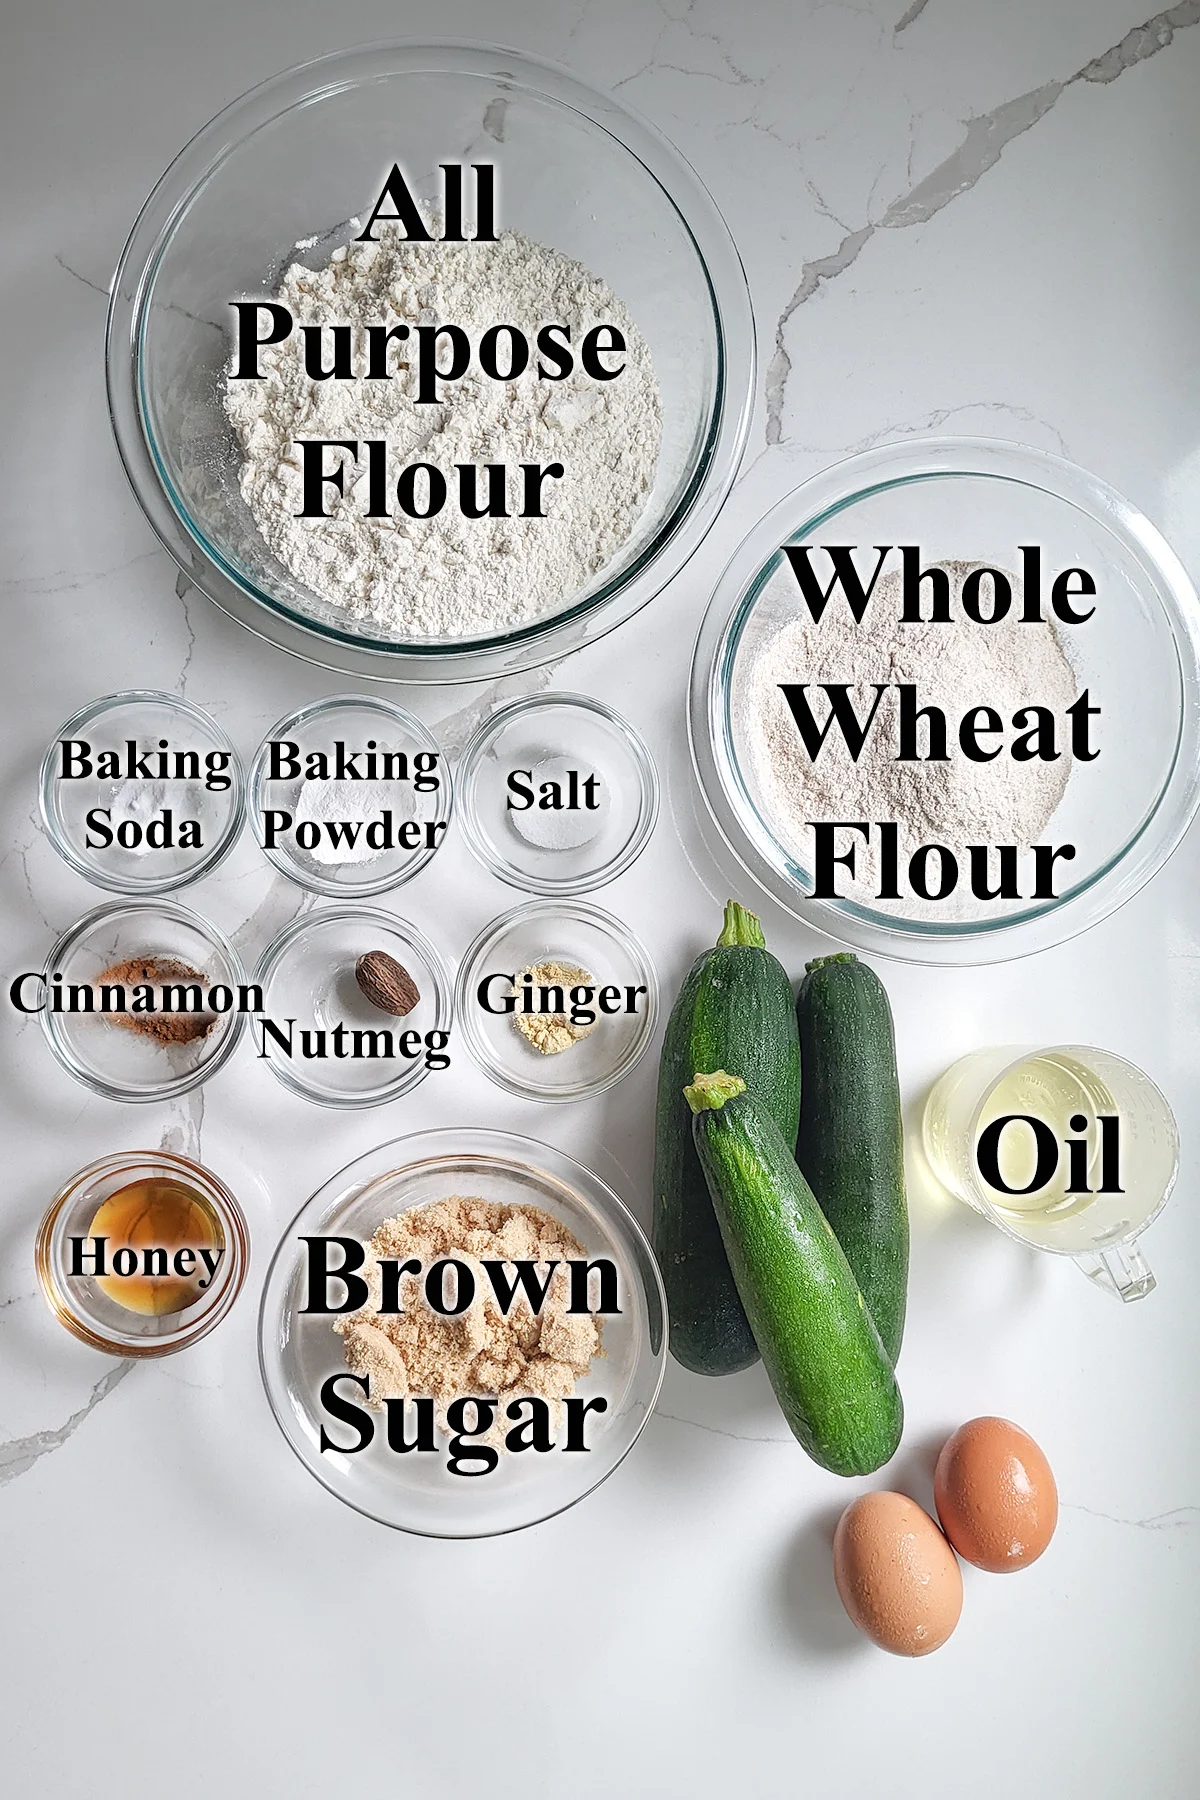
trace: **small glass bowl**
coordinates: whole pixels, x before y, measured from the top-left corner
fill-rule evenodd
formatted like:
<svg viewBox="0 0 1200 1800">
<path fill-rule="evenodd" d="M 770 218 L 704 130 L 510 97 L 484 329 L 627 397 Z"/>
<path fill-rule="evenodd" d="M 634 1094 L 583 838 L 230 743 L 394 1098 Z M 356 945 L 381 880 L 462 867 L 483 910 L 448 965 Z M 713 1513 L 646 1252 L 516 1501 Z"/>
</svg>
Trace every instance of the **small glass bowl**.
<svg viewBox="0 0 1200 1800">
<path fill-rule="evenodd" d="M 426 1053 L 446 1053 L 454 1009 L 450 974 L 439 952 L 416 927 L 383 910 L 336 906 L 308 914 L 291 923 L 264 952 L 254 978 L 263 988 L 264 1014 L 255 1021 L 254 1036 L 273 1073 L 290 1091 L 318 1104 L 342 1109 L 377 1106 L 409 1092 L 427 1076 Z M 359 957 L 372 951 L 383 951 L 407 970 L 421 996 L 410 1014 L 392 1015 L 369 1003 L 358 985 L 354 971 Z M 325 1039 L 326 1057 L 306 1059 L 299 1052 L 302 1031 L 334 1032 L 340 1024 L 347 1031 L 391 1032 L 393 1054 L 391 1058 L 334 1054 L 331 1037 Z M 263 1017 L 283 1026 L 292 1019 L 293 1056 L 264 1032 Z M 417 1032 L 422 1041 L 411 1058 L 399 1052 L 404 1033 Z M 425 1041 L 431 1033 L 442 1034 L 429 1045 Z"/>
<path fill-rule="evenodd" d="M 641 943 L 615 918 L 593 906 L 545 902 L 516 908 L 488 924 L 466 952 L 459 969 L 456 993 L 456 1015 L 462 1037 L 474 1061 L 498 1085 L 519 1097 L 548 1102 L 575 1100 L 603 1093 L 625 1077 L 643 1056 L 653 1035 L 658 1006 L 658 984 L 654 967 Z M 640 989 L 636 1011 L 597 1016 L 595 1027 L 564 1051 L 547 1055 L 536 1050 L 514 1024 L 515 1014 L 486 1012 L 479 999 L 480 986 L 490 978 L 489 994 L 499 1003 L 512 977 L 531 965 L 549 961 L 582 967 L 593 977 L 598 990 L 609 984 Z"/>
<path fill-rule="evenodd" d="M 230 1311 L 243 1285 L 249 1262 L 249 1239 L 246 1221 L 238 1201 L 215 1175 L 190 1159 L 165 1151 L 131 1151 L 108 1156 L 89 1164 L 60 1189 L 45 1213 L 36 1239 L 35 1260 L 39 1282 L 51 1311 L 68 1331 L 91 1347 L 120 1357 L 141 1358 L 170 1354 L 191 1345 L 211 1332 Z M 210 1287 L 193 1304 L 180 1311 L 155 1316 L 136 1314 L 109 1297 L 93 1276 L 70 1274 L 70 1238 L 87 1235 L 98 1208 L 119 1190 L 137 1180 L 175 1179 L 200 1193 L 220 1224 L 225 1251 Z"/>
<path fill-rule="evenodd" d="M 597 1176 L 549 1145 L 498 1131 L 458 1128 L 423 1132 L 381 1146 L 342 1169 L 312 1196 L 283 1235 L 267 1274 L 259 1319 L 260 1365 L 269 1403 L 286 1440 L 308 1472 L 338 1499 L 379 1523 L 420 1535 L 458 1539 L 497 1535 L 540 1523 L 583 1499 L 611 1475 L 631 1449 L 656 1404 L 666 1365 L 666 1305 L 660 1274 L 648 1241 L 627 1208 Z M 609 1410 L 588 1420 L 588 1454 L 503 1454 L 492 1473 L 469 1480 L 448 1472 L 445 1452 L 400 1455 L 387 1448 L 383 1411 L 375 1416 L 374 1442 L 351 1456 L 320 1448 L 323 1424 L 337 1442 L 353 1434 L 325 1414 L 319 1395 L 326 1378 L 346 1371 L 341 1343 L 328 1316 L 305 1313 L 305 1237 L 344 1235 L 365 1241 L 391 1216 L 456 1195 L 538 1207 L 563 1221 L 591 1258 L 606 1256 L 616 1264 L 621 1311 L 603 1321 L 603 1355 L 577 1386 L 581 1398 L 606 1397 Z"/>
<path fill-rule="evenodd" d="M 260 744 L 250 774 L 250 803 L 256 835 L 267 859 L 286 876 L 309 891 L 336 898 L 376 895 L 403 885 L 425 867 L 442 843 L 453 809 L 453 785 L 448 763 L 436 740 L 418 720 L 383 698 L 339 694 L 328 697 L 278 721 Z M 407 779 L 312 781 L 299 776 L 271 778 L 271 742 L 281 740 L 296 743 L 301 760 L 318 752 L 334 758 L 333 744 L 341 742 L 357 767 L 366 769 L 370 743 L 380 753 L 395 752 L 406 758 Z M 382 814 L 391 813 L 393 831 L 418 832 L 415 847 L 386 849 L 355 861 L 328 861 L 332 848 L 328 823 L 305 804 L 323 802 L 335 787 L 340 790 L 334 824 L 360 822 L 359 848 L 366 830 L 382 831 Z M 288 813 L 294 822 L 273 846 L 267 844 L 267 811 Z M 302 819 L 314 823 L 315 847 L 302 849 L 296 842 L 296 826 Z M 437 785 L 419 793 L 414 783 L 431 781 Z"/>
<path fill-rule="evenodd" d="M 1149 520 L 1098 478 L 1062 459 L 1027 447 L 981 439 L 945 438 L 882 446 L 824 471 L 766 513 L 735 553 L 718 584 L 698 637 L 690 676 L 689 737 L 699 787 L 718 831 L 744 869 L 788 911 L 860 951 L 922 963 L 950 965 L 984 964 L 1034 953 L 1078 935 L 1120 907 L 1158 871 L 1180 842 L 1200 803 L 1200 603 L 1184 567 Z M 749 727 L 755 715 L 751 673 L 763 644 L 803 611 L 798 584 L 774 580 L 788 545 L 862 545 L 862 571 L 869 577 L 879 546 L 919 545 L 926 563 L 954 559 L 1016 569 L 1020 545 L 1041 548 L 1045 614 L 1053 575 L 1066 568 L 1086 568 L 1098 584 L 1093 619 L 1060 633 L 1080 691 L 1100 708 L 1096 759 L 1076 762 L 1048 830 L 1077 849 L 1059 895 L 1046 900 L 1015 899 L 949 919 L 939 907 L 814 898 L 811 848 L 788 842 L 765 794 Z M 963 708 L 989 694 L 965 694 Z"/>
<path fill-rule="evenodd" d="M 245 781 L 240 758 L 230 739 L 206 712 L 175 694 L 148 690 L 119 693 L 91 702 L 64 723 L 44 756 L 39 779 L 39 801 L 44 828 L 57 851 L 71 867 L 100 888 L 141 896 L 166 893 L 211 872 L 228 854 L 243 827 L 245 807 Z M 88 743 L 93 767 L 101 752 L 116 752 L 123 768 L 129 767 L 128 743 L 135 743 L 137 760 L 165 756 L 167 775 L 62 778 L 62 745 L 69 740 Z M 161 814 L 170 809 L 173 845 L 146 843 L 146 833 L 153 821 L 163 833 Z M 186 823 L 196 823 L 201 844 L 181 847 L 178 840 Z M 88 843 L 108 831 L 129 841 Z M 97 810 L 110 815 L 91 826 L 88 816 Z"/>
<path fill-rule="evenodd" d="M 245 1015 L 235 1008 L 220 1014 L 206 1035 L 185 1043 L 162 1044 L 99 1013 L 54 1012 L 48 1003 L 39 1015 L 48 1044 L 62 1068 L 96 1093 L 110 1099 L 131 1102 L 154 1102 L 177 1097 L 206 1081 L 231 1057 L 244 1029 Z M 221 984 L 238 991 L 247 980 L 236 950 L 215 927 L 177 902 L 108 902 L 87 913 L 59 938 L 44 964 L 48 978 L 61 977 L 63 987 L 91 984 L 110 967 L 130 959 L 152 957 L 180 962 L 206 976 L 209 986 Z"/>
<path fill-rule="evenodd" d="M 506 885 L 557 897 L 586 892 L 612 881 L 636 861 L 654 828 L 660 800 L 654 763 L 642 739 L 620 715 L 597 700 L 574 694 L 544 694 L 511 702 L 489 716 L 468 744 L 457 772 L 463 834 L 474 855 Z M 533 843 L 521 825 L 531 832 L 559 827 L 559 844 Z M 571 807 L 544 809 L 537 804 L 543 798 L 575 802 Z M 516 772 L 519 790 L 509 790 L 509 777 Z M 508 804 L 513 798 L 529 802 L 518 810 Z M 591 833 L 581 842 L 571 842 L 591 825 Z M 588 777 L 599 778 L 590 790 L 584 785 Z"/>
</svg>

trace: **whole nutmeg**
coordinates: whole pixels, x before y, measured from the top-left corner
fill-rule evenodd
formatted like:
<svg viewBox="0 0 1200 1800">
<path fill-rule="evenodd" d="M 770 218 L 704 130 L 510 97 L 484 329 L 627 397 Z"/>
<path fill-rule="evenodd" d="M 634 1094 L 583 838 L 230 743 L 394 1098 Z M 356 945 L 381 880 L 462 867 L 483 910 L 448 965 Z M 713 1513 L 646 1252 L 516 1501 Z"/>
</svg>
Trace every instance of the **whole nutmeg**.
<svg viewBox="0 0 1200 1800">
<path fill-rule="evenodd" d="M 364 954 L 358 958 L 355 967 L 355 976 L 358 987 L 369 1003 L 380 1010 L 395 1016 L 405 1016 L 415 1007 L 421 996 L 410 974 L 398 961 L 385 952 L 376 950 Z"/>
</svg>

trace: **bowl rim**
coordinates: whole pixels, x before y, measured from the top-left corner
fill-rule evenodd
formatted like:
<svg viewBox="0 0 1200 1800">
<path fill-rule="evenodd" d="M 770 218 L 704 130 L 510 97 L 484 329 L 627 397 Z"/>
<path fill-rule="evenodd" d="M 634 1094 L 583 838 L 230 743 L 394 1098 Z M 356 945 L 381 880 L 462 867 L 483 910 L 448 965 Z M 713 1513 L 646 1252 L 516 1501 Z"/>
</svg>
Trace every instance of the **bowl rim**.
<svg viewBox="0 0 1200 1800">
<path fill-rule="evenodd" d="M 182 695 L 156 689 L 130 689 L 102 696 L 79 708 L 54 733 L 43 756 L 38 776 L 38 806 L 42 825 L 55 850 L 69 866 L 95 886 L 129 897 L 149 898 L 173 892 L 196 881 L 215 870 L 235 847 L 245 824 L 248 788 L 241 756 L 229 735 L 208 711 Z M 51 797 L 57 790 L 58 777 L 54 774 L 54 754 L 61 739 L 121 707 L 139 704 L 163 705 L 189 719 L 211 734 L 214 746 L 229 753 L 231 780 L 229 815 L 214 845 L 189 868 L 158 881 L 136 880 L 102 869 L 80 852 L 60 824 L 57 809 Z"/>
<path fill-rule="evenodd" d="M 263 1282 L 258 1317 L 257 1345 L 260 1375 L 270 1411 L 289 1449 L 310 1475 L 337 1500 L 375 1522 L 413 1536 L 450 1541 L 469 1541 L 511 1535 L 565 1513 L 595 1492 L 624 1462 L 654 1413 L 665 1378 L 668 1359 L 668 1307 L 661 1271 L 648 1236 L 630 1209 L 610 1185 L 586 1165 L 558 1147 L 503 1129 L 473 1125 L 430 1128 L 389 1140 L 345 1163 L 309 1196 L 284 1228 L 272 1253 Z M 276 1319 L 268 1311 L 282 1297 L 275 1291 L 283 1281 L 283 1256 L 302 1218 L 327 1194 L 321 1218 L 390 1172 L 394 1174 L 453 1155 L 454 1146 L 472 1138 L 495 1144 L 495 1152 L 480 1151 L 477 1158 L 501 1166 L 531 1170 L 569 1187 L 563 1176 L 544 1166 L 547 1161 L 586 1178 L 586 1192 L 597 1190 L 638 1253 L 638 1272 L 647 1271 L 654 1279 L 645 1299 L 657 1301 L 661 1330 L 659 1344 L 648 1346 L 657 1371 L 641 1417 L 620 1455 L 590 1485 L 562 1505 L 533 1518 L 485 1532 L 430 1531 L 397 1523 L 358 1503 L 333 1486 L 302 1451 L 286 1425 L 277 1389 L 287 1390 L 281 1374 L 277 1380 L 269 1364 L 268 1344 L 277 1345 Z M 394 1166 L 349 1187 L 353 1173 L 396 1151 Z M 426 1147 L 426 1154 L 400 1161 L 400 1154 L 414 1146 Z"/>
<path fill-rule="evenodd" d="M 656 765 L 644 738 L 621 713 L 596 697 L 567 691 L 549 691 L 518 698 L 501 705 L 482 722 L 462 752 L 456 771 L 462 835 L 477 861 L 506 885 L 547 898 L 567 898 L 605 887 L 634 864 L 645 848 L 657 822 L 660 805 L 660 786 Z M 608 861 L 570 877 L 552 878 L 504 860 L 497 851 L 494 837 L 485 830 L 476 813 L 476 786 L 480 765 L 500 734 L 515 721 L 555 707 L 591 712 L 605 722 L 624 745 L 639 783 L 638 814 L 628 839 Z"/>
<path fill-rule="evenodd" d="M 1200 599 L 1180 559 L 1146 516 L 1114 488 L 1070 460 L 1020 443 L 980 437 L 923 436 L 889 442 L 831 464 L 773 505 L 743 538 L 720 576 L 697 635 L 690 671 L 687 726 L 692 769 L 709 817 L 740 866 L 791 915 L 815 926 L 836 940 L 894 960 L 962 966 L 1014 959 L 1068 941 L 1114 913 L 1154 877 L 1177 848 L 1200 804 Z M 778 563 L 783 545 L 815 532 L 848 507 L 875 494 L 922 481 L 951 478 L 998 480 L 1032 488 L 1084 514 L 1110 533 L 1142 571 L 1170 631 L 1179 686 L 1179 718 L 1170 766 L 1151 806 L 1120 850 L 1052 901 L 992 920 L 931 921 L 902 919 L 849 901 L 816 900 L 803 888 L 804 875 L 755 812 L 730 743 L 730 662 L 747 619 Z"/>
<path fill-rule="evenodd" d="M 106 334 L 106 375 L 110 420 L 125 472 L 153 532 L 187 577 L 222 610 L 265 640 L 311 662 L 373 680 L 448 682 L 483 679 L 499 670 L 535 666 L 565 653 L 563 640 L 587 627 L 589 635 L 602 636 L 641 609 L 686 565 L 713 525 L 741 464 L 753 412 L 757 367 L 755 326 L 746 274 L 730 230 L 704 182 L 674 144 L 625 101 L 591 87 L 559 64 L 501 45 L 475 40 L 431 40 L 413 37 L 365 43 L 293 66 L 254 86 L 215 115 L 178 153 L 152 190 L 133 225 L 111 284 Z M 146 307 L 165 248 L 194 197 L 238 144 L 272 117 L 381 73 L 373 65 L 386 58 L 398 73 L 459 72 L 525 87 L 581 115 L 619 144 L 655 183 L 694 245 L 713 314 L 716 348 L 713 406 L 690 476 L 669 517 L 623 574 L 565 610 L 527 622 L 513 631 L 469 639 L 385 640 L 347 633 L 295 612 L 243 578 L 193 524 L 172 490 L 147 428 L 140 368 Z"/>
<path fill-rule="evenodd" d="M 149 1104 L 174 1099 L 209 1081 L 231 1058 L 245 1033 L 246 1015 L 239 1010 L 225 1015 L 230 1025 L 206 1060 L 203 1056 L 193 1069 L 147 1091 L 134 1091 L 129 1084 L 107 1079 L 82 1066 L 53 1022 L 58 1016 L 44 1006 L 39 1015 L 43 1035 L 56 1061 L 72 1078 L 104 1098 L 135 1104 Z M 231 981 L 239 986 L 248 984 L 242 959 L 229 938 L 215 925 L 180 901 L 139 895 L 101 903 L 87 911 L 57 936 L 45 960 L 46 974 L 100 921 L 129 913 L 163 914 L 194 930 L 212 944 L 228 964 Z"/>
<path fill-rule="evenodd" d="M 372 926 L 415 947 L 432 973 L 435 992 L 435 1018 L 431 1029 L 452 1033 L 455 1013 L 455 987 L 447 959 L 411 919 L 381 908 L 348 904 L 307 909 L 291 919 L 264 949 L 256 965 L 253 980 L 262 985 L 265 1002 L 268 987 L 281 962 L 297 942 L 322 926 L 349 922 L 366 928 Z M 268 1065 L 280 1084 L 302 1100 L 337 1111 L 360 1111 L 392 1102 L 412 1092 L 430 1073 L 419 1057 L 385 1088 L 364 1094 L 319 1090 L 297 1079 L 287 1063 L 267 1057 Z"/>
<path fill-rule="evenodd" d="M 655 1032 L 661 993 L 655 965 L 642 941 L 624 922 L 602 908 L 567 897 L 540 900 L 514 907 L 488 921 L 472 940 L 459 961 L 455 986 L 455 1017 L 468 1054 L 480 1071 L 505 1092 L 546 1106 L 594 1098 L 610 1090 L 629 1075 L 646 1054 Z M 627 950 L 645 977 L 646 1003 L 639 1030 L 624 1058 L 604 1075 L 554 1092 L 520 1080 L 498 1065 L 476 1025 L 471 987 L 480 956 L 513 924 L 532 922 L 551 914 L 583 921 L 612 938 Z"/>
<path fill-rule="evenodd" d="M 404 886 L 431 863 L 445 843 L 454 815 L 457 779 L 451 769 L 449 755 L 429 727 L 385 694 L 335 693 L 307 703 L 280 717 L 266 730 L 255 751 L 246 781 L 246 811 L 252 815 L 252 831 L 259 850 L 278 872 L 307 892 L 336 899 L 369 898 Z M 287 852 L 265 846 L 262 834 L 262 793 L 269 742 L 331 712 L 357 707 L 380 715 L 412 737 L 419 751 L 436 753 L 446 830 L 435 847 L 422 846 L 399 870 L 359 882 L 336 882 L 307 871 Z"/>
</svg>

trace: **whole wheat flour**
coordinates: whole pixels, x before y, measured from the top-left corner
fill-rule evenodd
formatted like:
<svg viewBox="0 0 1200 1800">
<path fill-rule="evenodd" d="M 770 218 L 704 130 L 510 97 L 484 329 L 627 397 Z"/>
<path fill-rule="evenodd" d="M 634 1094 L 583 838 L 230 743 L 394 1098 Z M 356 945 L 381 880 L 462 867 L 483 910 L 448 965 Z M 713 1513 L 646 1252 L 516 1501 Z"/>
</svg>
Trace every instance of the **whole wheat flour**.
<svg viewBox="0 0 1200 1800">
<path fill-rule="evenodd" d="M 277 295 L 296 320 L 291 336 L 259 353 L 263 379 L 227 381 L 225 405 L 243 449 L 241 492 L 270 548 L 301 583 L 356 620 L 397 638 L 471 636 L 507 629 L 563 605 L 609 563 L 630 537 L 654 484 L 661 440 L 660 392 L 648 349 L 619 298 L 579 262 L 511 231 L 493 242 L 412 242 L 380 229 L 380 241 L 337 248 L 324 268 L 289 267 Z M 305 374 L 301 324 L 351 324 L 356 375 L 366 368 L 366 324 L 459 325 L 476 351 L 481 334 L 498 323 L 518 326 L 533 345 L 543 323 L 570 325 L 576 368 L 562 381 L 538 380 L 536 349 L 524 374 L 508 382 L 482 374 L 475 354 L 464 378 L 439 384 L 439 402 L 415 403 L 416 367 L 400 368 L 405 349 L 394 344 L 391 379 L 315 380 Z M 389 469 L 428 462 L 445 474 L 452 499 L 433 517 L 368 519 L 366 458 L 348 472 L 344 497 L 325 486 L 326 518 L 302 518 L 300 439 L 387 440 Z M 466 518 L 458 508 L 456 465 L 505 464 L 514 483 L 521 463 L 563 463 L 564 475 L 543 485 L 544 517 Z M 627 342 L 623 371 L 612 380 L 594 381 L 580 367 L 577 350 L 585 332 L 599 324 L 615 325 Z"/>
<path fill-rule="evenodd" d="M 902 858 L 927 842 L 941 843 L 959 855 L 969 843 L 1031 845 L 1039 841 L 1065 792 L 1072 765 L 1060 715 L 1077 698 L 1076 678 L 1053 623 L 1020 623 L 1021 581 L 1006 570 L 1015 597 L 1008 617 L 987 625 L 965 624 L 959 601 L 963 580 L 979 564 L 947 560 L 954 625 L 902 622 L 900 572 L 882 576 L 859 626 L 841 596 L 831 600 L 817 624 L 806 610 L 761 646 L 746 683 L 741 728 L 765 805 L 780 843 L 805 867 L 812 866 L 812 821 L 896 821 Z M 992 707 L 1008 726 L 1016 709 L 1037 704 L 1059 715 L 1058 761 L 1016 761 L 1005 748 L 992 762 L 974 762 L 960 754 L 954 736 L 959 721 L 972 705 Z M 847 682 L 859 721 L 867 719 L 878 684 L 890 684 L 857 762 L 834 724 L 816 760 L 811 761 L 779 684 L 810 683 L 809 697 L 818 726 L 824 723 L 828 704 L 813 684 Z M 894 684 L 915 684 L 919 706 L 940 706 L 948 717 L 949 760 L 896 761 L 898 700 Z M 868 843 L 855 835 L 854 898 L 874 896 L 879 876 L 878 833 Z M 960 891 L 937 904 L 939 918 L 979 909 L 980 903 Z M 777 597 L 795 601 L 794 579 L 782 568 L 772 579 Z M 893 912 L 923 910 L 919 901 L 889 902 Z M 839 882 L 839 892 L 850 894 L 849 876 Z"/>
<path fill-rule="evenodd" d="M 362 1310 L 335 1321 L 350 1371 L 370 1379 L 369 1405 L 380 1407 L 387 1398 L 432 1397 L 444 1428 L 446 1406 L 459 1397 L 484 1397 L 506 1402 L 531 1395 L 555 1403 L 571 1395 L 595 1357 L 602 1355 L 601 1322 L 589 1313 L 569 1313 L 569 1259 L 584 1257 L 584 1249 L 561 1223 L 539 1208 L 453 1196 L 384 1221 L 366 1246 L 369 1301 Z M 476 1280 L 475 1303 L 459 1317 L 443 1317 L 428 1307 L 419 1277 L 401 1277 L 402 1314 L 379 1314 L 380 1278 L 376 1258 L 420 1260 L 425 1269 L 442 1257 L 457 1257 L 469 1267 Z M 481 1261 L 486 1260 L 557 1262 L 543 1306 L 535 1316 L 522 1289 L 506 1314 L 502 1314 Z"/>
</svg>

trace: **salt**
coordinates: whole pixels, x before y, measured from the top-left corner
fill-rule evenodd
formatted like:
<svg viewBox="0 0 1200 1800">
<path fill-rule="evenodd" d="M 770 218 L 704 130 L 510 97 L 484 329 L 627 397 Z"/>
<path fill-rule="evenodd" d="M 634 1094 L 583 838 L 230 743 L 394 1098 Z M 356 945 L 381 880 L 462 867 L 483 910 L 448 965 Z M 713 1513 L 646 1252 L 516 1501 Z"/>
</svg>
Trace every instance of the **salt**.
<svg viewBox="0 0 1200 1800">
<path fill-rule="evenodd" d="M 604 782 L 576 760 L 559 755 L 540 760 L 532 769 L 530 779 L 535 794 L 541 795 L 543 783 L 553 782 L 561 793 L 567 789 L 572 771 L 576 773 L 578 790 L 582 791 L 586 780 L 592 777 L 599 804 L 597 808 L 543 809 L 537 804 L 523 810 L 510 809 L 509 816 L 515 829 L 530 844 L 537 848 L 559 851 L 579 848 L 594 840 L 604 825 L 608 811 L 608 801 Z"/>
</svg>

